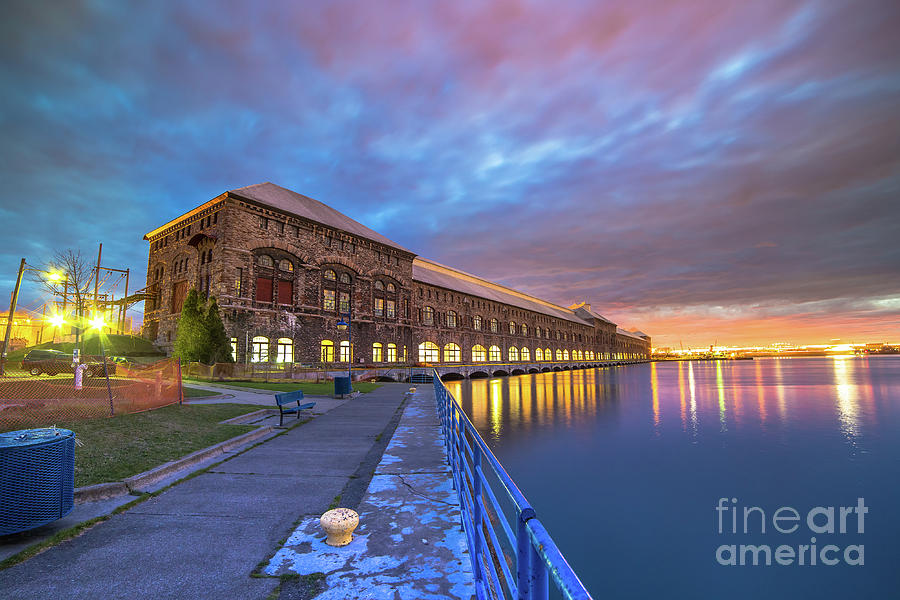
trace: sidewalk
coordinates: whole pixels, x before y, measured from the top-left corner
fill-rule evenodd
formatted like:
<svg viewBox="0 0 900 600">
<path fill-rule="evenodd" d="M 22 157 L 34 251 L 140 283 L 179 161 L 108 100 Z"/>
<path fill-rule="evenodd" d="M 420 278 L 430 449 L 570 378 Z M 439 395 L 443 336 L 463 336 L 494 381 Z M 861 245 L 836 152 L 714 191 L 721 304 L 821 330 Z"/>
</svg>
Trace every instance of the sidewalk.
<svg viewBox="0 0 900 600">
<path fill-rule="evenodd" d="M 81 535 L 0 573 L 0 596 L 14 598 L 217 598 L 262 600 L 277 586 L 279 579 L 249 577 L 261 561 L 267 559 L 300 520 L 323 514 L 339 494 L 342 506 L 357 506 L 367 481 L 398 418 L 407 385 L 391 384 L 347 401 L 306 424 L 287 432 L 92 528 Z"/>
</svg>

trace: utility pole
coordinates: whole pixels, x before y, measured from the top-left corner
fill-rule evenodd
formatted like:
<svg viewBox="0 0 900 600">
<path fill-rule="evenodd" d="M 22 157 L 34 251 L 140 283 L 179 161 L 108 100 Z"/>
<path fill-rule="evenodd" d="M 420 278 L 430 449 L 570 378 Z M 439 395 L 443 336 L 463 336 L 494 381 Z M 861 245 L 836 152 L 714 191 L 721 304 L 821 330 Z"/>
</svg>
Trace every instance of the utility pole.
<svg viewBox="0 0 900 600">
<path fill-rule="evenodd" d="M 0 355 L 0 376 L 5 376 L 5 365 L 8 353 L 8 348 L 11 330 L 14 318 L 19 292 L 26 262 L 25 258 L 22 258 L 20 264 L 13 294 L 11 298 L 10 306 L 2 351 Z"/>
</svg>

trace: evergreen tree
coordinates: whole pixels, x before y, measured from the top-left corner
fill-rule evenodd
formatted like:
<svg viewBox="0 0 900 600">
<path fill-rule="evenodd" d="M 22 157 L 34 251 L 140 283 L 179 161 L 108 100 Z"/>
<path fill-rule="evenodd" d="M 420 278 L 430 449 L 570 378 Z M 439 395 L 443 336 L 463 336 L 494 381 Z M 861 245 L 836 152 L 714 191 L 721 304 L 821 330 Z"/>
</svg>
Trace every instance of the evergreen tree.
<svg viewBox="0 0 900 600">
<path fill-rule="evenodd" d="M 218 363 L 216 362 L 229 363 L 234 362 L 231 350 L 231 345 L 219 313 L 219 308 L 215 297 L 210 297 L 209 304 L 204 320 L 204 324 L 208 337 L 208 364 Z"/>
<path fill-rule="evenodd" d="M 208 354 L 209 340 L 205 320 L 205 315 L 197 291 L 192 288 L 185 299 L 177 327 L 172 356 L 181 358 L 183 362 L 193 362 L 202 361 Z"/>
</svg>

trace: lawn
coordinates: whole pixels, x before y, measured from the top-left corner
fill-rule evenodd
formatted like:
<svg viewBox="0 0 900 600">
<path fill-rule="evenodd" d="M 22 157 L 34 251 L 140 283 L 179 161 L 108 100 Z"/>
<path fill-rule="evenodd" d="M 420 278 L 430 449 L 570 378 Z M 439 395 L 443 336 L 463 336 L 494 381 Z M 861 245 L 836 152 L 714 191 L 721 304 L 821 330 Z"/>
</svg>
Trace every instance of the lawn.
<svg viewBox="0 0 900 600">
<path fill-rule="evenodd" d="M 237 381 L 223 381 L 223 385 L 270 390 L 280 392 L 302 390 L 304 394 L 326 396 L 331 396 L 334 391 L 334 386 L 333 382 L 259 382 Z M 379 388 L 383 384 L 371 382 L 354 382 L 352 385 L 353 389 L 362 393 L 367 393 Z"/>
<path fill-rule="evenodd" d="M 202 389 L 193 388 L 188 386 L 183 386 L 183 393 L 185 398 L 204 398 L 217 396 L 222 394 L 219 392 L 215 392 Z"/>
<path fill-rule="evenodd" d="M 74 431 L 82 446 L 76 446 L 75 463 L 75 487 L 105 482 L 119 481 L 185 455 L 252 430 L 253 426 L 218 424 L 223 420 L 258 410 L 259 406 L 238 404 L 176 405 L 139 413 L 119 415 L 112 417 L 56 424 Z"/>
</svg>

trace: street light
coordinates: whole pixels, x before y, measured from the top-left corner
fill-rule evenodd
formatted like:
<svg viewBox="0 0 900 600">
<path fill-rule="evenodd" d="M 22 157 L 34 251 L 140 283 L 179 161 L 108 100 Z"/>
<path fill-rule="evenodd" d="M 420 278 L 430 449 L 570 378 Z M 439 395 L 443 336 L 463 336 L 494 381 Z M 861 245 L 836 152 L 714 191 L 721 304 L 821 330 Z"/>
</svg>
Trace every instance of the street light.
<svg viewBox="0 0 900 600">
<path fill-rule="evenodd" d="M 352 391 L 352 361 L 353 357 L 352 346 L 352 332 L 350 307 L 348 307 L 348 313 L 345 315 L 347 320 L 344 321 L 343 315 L 341 319 L 336 325 L 337 325 L 338 330 L 342 331 L 346 330 L 348 333 L 348 378 L 350 387 Z"/>
</svg>

